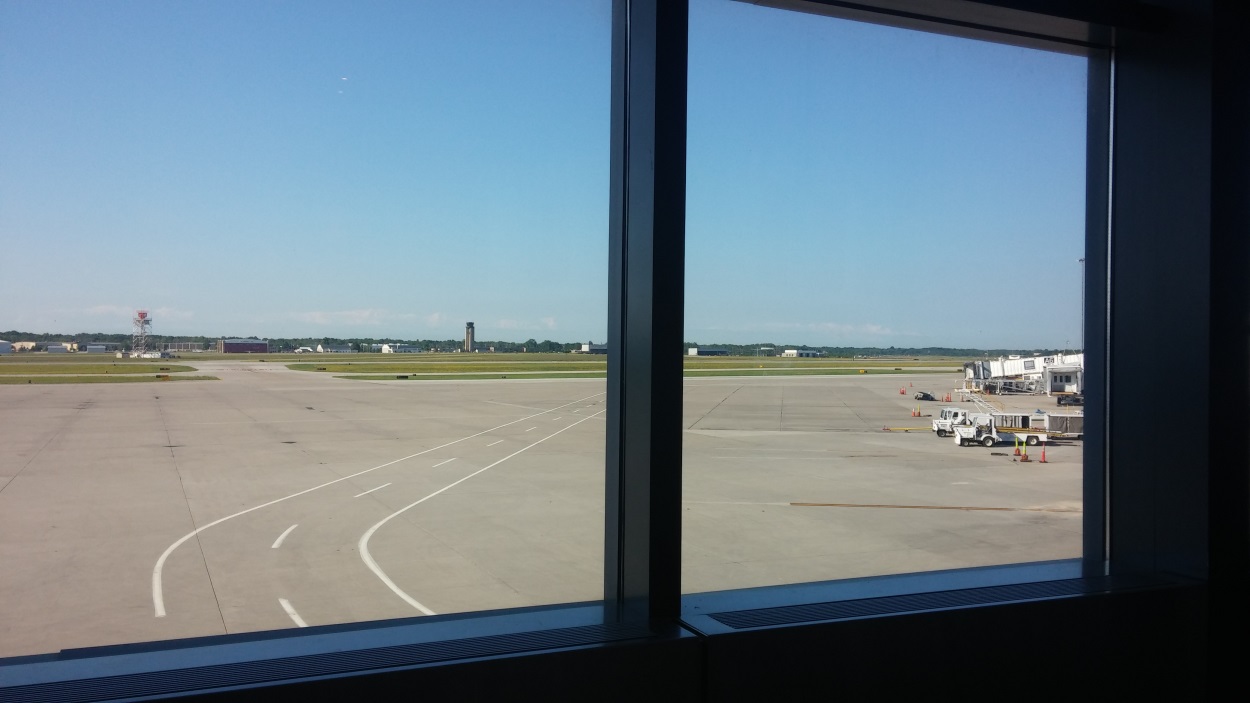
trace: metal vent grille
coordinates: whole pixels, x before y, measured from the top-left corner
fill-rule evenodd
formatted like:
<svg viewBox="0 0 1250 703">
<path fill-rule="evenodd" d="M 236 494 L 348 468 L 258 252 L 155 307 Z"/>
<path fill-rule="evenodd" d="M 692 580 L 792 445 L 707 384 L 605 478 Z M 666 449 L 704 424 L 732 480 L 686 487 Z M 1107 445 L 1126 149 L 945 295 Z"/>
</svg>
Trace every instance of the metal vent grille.
<svg viewBox="0 0 1250 703">
<path fill-rule="evenodd" d="M 612 624 L 568 628 L 405 645 L 357 651 L 341 652 L 92 679 L 0 688 L 0 702 L 12 703 L 101 701 L 173 694 L 229 686 L 235 686 L 464 659 L 643 638 L 652 634 L 645 624 L 616 625 Z"/>
<path fill-rule="evenodd" d="M 929 610 L 936 610 L 1014 601 L 1021 601 L 1079 595 L 1104 591 L 1109 584 L 1107 579 L 1072 579 L 940 592 L 810 604 L 728 612 L 709 615 L 712 619 L 734 629 L 745 629 L 811 622 L 837 620 Z"/>
</svg>

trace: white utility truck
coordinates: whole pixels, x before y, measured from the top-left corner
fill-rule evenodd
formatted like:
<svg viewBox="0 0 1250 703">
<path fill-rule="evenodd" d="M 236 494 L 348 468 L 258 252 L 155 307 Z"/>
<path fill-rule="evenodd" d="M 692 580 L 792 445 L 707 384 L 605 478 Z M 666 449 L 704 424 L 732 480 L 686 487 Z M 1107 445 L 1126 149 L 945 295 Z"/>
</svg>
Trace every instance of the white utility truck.
<svg viewBox="0 0 1250 703">
<path fill-rule="evenodd" d="M 986 447 L 991 447 L 999 443 L 1010 443 L 1021 442 L 1029 446 L 1034 446 L 1047 439 L 1046 429 L 1014 426 L 1019 423 L 1020 417 L 1007 414 L 997 415 L 979 413 L 968 415 L 966 424 L 952 426 L 952 433 L 956 443 L 963 447 L 972 444 L 980 444 Z"/>
<path fill-rule="evenodd" d="M 953 433 L 953 428 L 957 426 L 968 424 L 969 412 L 962 408 L 949 406 L 941 408 L 938 416 L 933 419 L 931 423 L 931 429 L 935 432 L 938 437 L 945 437 Z"/>
</svg>

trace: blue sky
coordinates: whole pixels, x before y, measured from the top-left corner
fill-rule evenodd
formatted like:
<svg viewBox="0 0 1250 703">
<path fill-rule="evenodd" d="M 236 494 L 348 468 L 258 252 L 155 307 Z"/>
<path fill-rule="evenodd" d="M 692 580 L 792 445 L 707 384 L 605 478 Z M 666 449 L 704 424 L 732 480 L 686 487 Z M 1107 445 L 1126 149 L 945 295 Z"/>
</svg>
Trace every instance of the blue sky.
<svg viewBox="0 0 1250 703">
<path fill-rule="evenodd" d="M 422 2 L 2 2 L 0 9 L 0 328 L 37 332 L 128 332 L 134 308 L 150 308 L 159 334 L 453 338 L 473 319 L 479 340 L 604 340 L 606 332 L 610 2 L 593 0 Z M 1054 347 L 1077 345 L 1083 239 L 1085 63 L 1081 58 L 796 14 L 723 0 L 692 2 L 689 111 L 687 340 L 707 344 L 763 341 L 812 345 Z"/>
</svg>

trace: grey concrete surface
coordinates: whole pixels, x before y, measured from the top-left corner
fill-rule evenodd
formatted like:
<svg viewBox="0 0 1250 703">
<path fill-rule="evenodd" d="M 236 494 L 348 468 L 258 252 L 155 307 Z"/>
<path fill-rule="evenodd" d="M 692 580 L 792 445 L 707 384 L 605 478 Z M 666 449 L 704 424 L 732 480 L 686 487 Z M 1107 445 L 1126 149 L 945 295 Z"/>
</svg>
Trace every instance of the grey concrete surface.
<svg viewBox="0 0 1250 703">
<path fill-rule="evenodd" d="M 0 386 L 0 658 L 111 644 L 297 627 L 296 618 L 309 625 L 420 616 L 412 601 L 440 613 L 600 599 L 602 593 L 604 404 L 602 380 L 550 380 L 379 382 L 348 381 L 254 362 L 212 361 L 195 365 L 218 382 Z M 946 392 L 958 377 L 946 375 L 686 379 L 685 392 L 683 590 L 691 592 L 1081 556 L 1081 449 L 1079 441 L 1047 446 L 1047 463 L 1013 461 L 1012 447 L 962 448 L 925 430 L 884 432 L 882 427 L 927 427 L 930 418 L 911 418 L 912 407 L 931 414 L 944 403 L 917 403 L 911 391 Z M 1021 410 L 1056 410 L 1051 399 L 1010 400 Z M 372 530 L 366 546 L 381 575 L 362 558 L 361 541 Z"/>
</svg>

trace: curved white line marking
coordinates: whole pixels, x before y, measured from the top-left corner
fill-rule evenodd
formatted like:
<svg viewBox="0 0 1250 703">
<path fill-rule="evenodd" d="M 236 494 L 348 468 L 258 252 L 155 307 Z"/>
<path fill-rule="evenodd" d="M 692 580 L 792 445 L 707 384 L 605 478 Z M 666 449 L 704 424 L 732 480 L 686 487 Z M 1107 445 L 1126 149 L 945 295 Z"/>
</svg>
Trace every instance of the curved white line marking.
<svg viewBox="0 0 1250 703">
<path fill-rule="evenodd" d="M 357 498 L 371 493 L 386 487 L 393 484 L 390 482 L 382 485 L 355 495 L 354 498 Z"/>
<path fill-rule="evenodd" d="M 295 623 L 298 627 L 307 627 L 307 623 L 301 618 L 287 599 L 279 597 L 278 602 Z"/>
<path fill-rule="evenodd" d="M 270 548 L 275 549 L 279 548 L 282 543 L 287 536 L 298 526 L 298 524 L 294 524 L 286 529 L 275 541 Z"/>
<path fill-rule="evenodd" d="M 604 394 L 599 393 L 544 411 L 528 416 L 404 457 L 285 496 L 235 513 L 216 520 L 194 530 L 170 545 L 158 559 L 154 567 L 152 577 L 152 591 L 154 607 L 156 617 L 166 617 L 163 599 L 162 573 L 164 564 L 172 552 L 188 540 L 205 530 L 228 520 L 325 487 L 419 456 L 468 440 L 523 421 Z"/>
<path fill-rule="evenodd" d="M 456 481 L 392 513 L 374 525 L 362 535 L 358 543 L 359 553 L 366 566 L 399 597 L 425 615 L 437 614 L 413 598 L 399 587 L 381 568 L 373 558 L 368 548 L 368 542 L 375 532 L 393 518 L 422 503 L 444 492 L 553 437 L 593 417 L 589 416 L 571 424 L 485 467 L 467 475 Z"/>
</svg>

